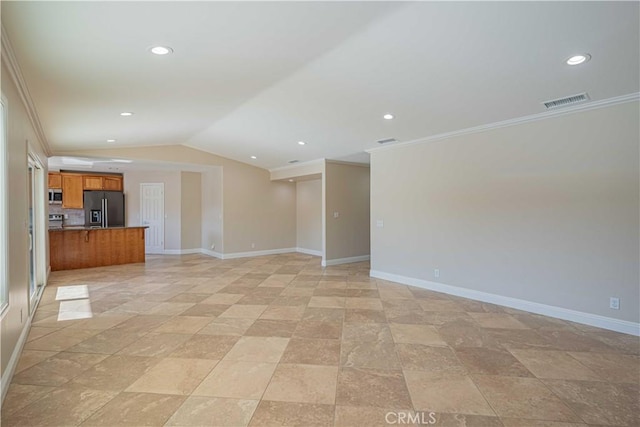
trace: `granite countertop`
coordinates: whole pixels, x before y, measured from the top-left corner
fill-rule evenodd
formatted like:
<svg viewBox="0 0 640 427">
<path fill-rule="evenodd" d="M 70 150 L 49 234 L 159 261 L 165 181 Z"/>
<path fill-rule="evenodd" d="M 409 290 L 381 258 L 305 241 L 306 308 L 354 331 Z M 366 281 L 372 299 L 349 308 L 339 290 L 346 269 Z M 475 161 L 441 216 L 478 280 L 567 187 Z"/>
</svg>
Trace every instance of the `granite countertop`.
<svg viewBox="0 0 640 427">
<path fill-rule="evenodd" d="M 62 228 L 52 228 L 48 231 L 95 231 L 100 230 L 123 229 L 129 229 L 144 228 L 148 228 L 148 226 L 136 226 L 114 227 L 105 227 L 107 228 L 99 227 L 74 226 L 66 226 Z"/>
</svg>

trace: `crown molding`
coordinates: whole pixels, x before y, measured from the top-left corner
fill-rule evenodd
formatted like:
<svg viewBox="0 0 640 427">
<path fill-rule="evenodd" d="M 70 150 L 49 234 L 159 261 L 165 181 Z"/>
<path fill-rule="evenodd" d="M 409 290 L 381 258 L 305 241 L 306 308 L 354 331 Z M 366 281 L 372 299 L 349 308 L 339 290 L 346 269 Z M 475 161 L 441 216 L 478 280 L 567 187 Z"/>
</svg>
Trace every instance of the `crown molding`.
<svg viewBox="0 0 640 427">
<path fill-rule="evenodd" d="M 366 163 L 361 163 L 321 158 L 309 161 L 301 162 L 289 165 L 269 169 L 270 173 L 284 171 L 293 170 L 301 167 L 312 166 L 324 163 L 338 164 L 356 166 L 370 168 L 370 165 Z"/>
<path fill-rule="evenodd" d="M 51 150 L 44 132 L 32 98 L 30 94 L 26 83 L 4 26 L 2 24 L 1 31 L 1 57 L 2 61 L 6 66 L 16 86 L 21 99 L 25 107 L 26 111 L 39 143 L 45 152 L 47 156 L 51 156 Z"/>
<path fill-rule="evenodd" d="M 335 160 L 328 159 L 327 158 L 326 163 L 333 164 L 344 165 L 361 167 L 366 168 L 370 168 L 370 164 L 366 163 L 351 162 L 347 161 Z"/>
<path fill-rule="evenodd" d="M 455 137 L 483 132 L 547 119 L 611 106 L 640 100 L 640 92 L 629 94 L 597 101 L 590 102 L 577 105 L 559 110 L 549 111 L 502 121 L 430 136 L 387 146 L 380 147 L 364 150 L 370 153 L 385 151 L 416 144 L 428 143 L 448 139 Z"/>
</svg>

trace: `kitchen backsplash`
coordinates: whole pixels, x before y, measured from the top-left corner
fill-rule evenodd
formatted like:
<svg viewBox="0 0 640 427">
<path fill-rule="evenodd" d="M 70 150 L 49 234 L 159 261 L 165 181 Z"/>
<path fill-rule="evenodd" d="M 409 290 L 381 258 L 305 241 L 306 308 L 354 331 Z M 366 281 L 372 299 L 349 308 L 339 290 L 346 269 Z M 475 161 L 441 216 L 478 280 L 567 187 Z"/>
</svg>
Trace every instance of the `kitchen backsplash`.
<svg viewBox="0 0 640 427">
<path fill-rule="evenodd" d="M 83 209 L 65 209 L 58 205 L 49 205 L 49 214 L 64 214 L 63 226 L 80 226 L 84 225 L 85 221 L 85 213 Z"/>
</svg>

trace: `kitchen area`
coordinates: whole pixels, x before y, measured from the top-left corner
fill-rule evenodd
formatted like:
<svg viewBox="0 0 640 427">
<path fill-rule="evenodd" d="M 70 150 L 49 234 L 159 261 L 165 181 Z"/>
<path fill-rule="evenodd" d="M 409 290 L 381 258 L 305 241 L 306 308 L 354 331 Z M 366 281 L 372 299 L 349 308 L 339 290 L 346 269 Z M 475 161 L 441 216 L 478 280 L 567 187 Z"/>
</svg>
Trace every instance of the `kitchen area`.
<svg viewBox="0 0 640 427">
<path fill-rule="evenodd" d="M 133 263 L 145 261 L 144 227 L 125 227 L 125 197 L 123 191 L 123 175 L 115 173 L 103 173 L 61 170 L 49 172 L 48 178 L 50 263 L 52 271 Z"/>
</svg>

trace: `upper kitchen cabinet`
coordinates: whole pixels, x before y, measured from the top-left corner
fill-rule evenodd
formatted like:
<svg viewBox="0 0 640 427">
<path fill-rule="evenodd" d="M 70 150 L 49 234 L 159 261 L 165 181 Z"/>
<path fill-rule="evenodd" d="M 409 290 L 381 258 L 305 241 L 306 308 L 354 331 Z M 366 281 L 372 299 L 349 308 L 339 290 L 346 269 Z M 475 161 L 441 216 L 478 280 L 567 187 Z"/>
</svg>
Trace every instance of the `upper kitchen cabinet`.
<svg viewBox="0 0 640 427">
<path fill-rule="evenodd" d="M 61 174 L 62 186 L 62 191 L 63 197 L 62 208 L 83 209 L 83 175 L 67 174 Z"/>
<path fill-rule="evenodd" d="M 122 176 L 97 176 L 83 175 L 83 190 L 95 190 L 118 191 L 123 191 L 123 180 Z"/>
<path fill-rule="evenodd" d="M 105 176 L 103 180 L 103 184 L 104 190 L 109 191 L 123 191 L 123 178 L 118 176 Z"/>
<path fill-rule="evenodd" d="M 48 174 L 48 188 L 51 189 L 61 189 L 62 187 L 62 178 L 60 173 L 52 172 Z"/>
<path fill-rule="evenodd" d="M 103 177 L 99 176 L 94 176 L 82 175 L 82 184 L 83 190 L 103 190 Z"/>
</svg>

